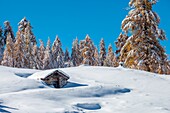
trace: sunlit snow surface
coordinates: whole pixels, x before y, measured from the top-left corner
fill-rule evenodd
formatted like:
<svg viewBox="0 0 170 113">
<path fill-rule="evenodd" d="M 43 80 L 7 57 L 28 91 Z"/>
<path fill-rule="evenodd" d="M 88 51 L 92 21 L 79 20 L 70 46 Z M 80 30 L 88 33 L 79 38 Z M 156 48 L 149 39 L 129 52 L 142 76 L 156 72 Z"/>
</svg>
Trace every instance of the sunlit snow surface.
<svg viewBox="0 0 170 113">
<path fill-rule="evenodd" d="M 45 85 L 42 81 L 38 81 L 30 77 L 33 73 L 40 72 L 36 70 L 20 69 L 11 68 L 0 66 L 0 112 L 15 113 L 85 113 L 148 113 L 170 113 L 170 76 L 162 76 L 155 74 L 142 71 L 133 70 L 121 68 L 98 67 L 82 66 L 71 68 L 60 69 L 66 73 L 70 76 L 69 83 L 63 88 L 59 89 L 55 89 Z"/>
</svg>

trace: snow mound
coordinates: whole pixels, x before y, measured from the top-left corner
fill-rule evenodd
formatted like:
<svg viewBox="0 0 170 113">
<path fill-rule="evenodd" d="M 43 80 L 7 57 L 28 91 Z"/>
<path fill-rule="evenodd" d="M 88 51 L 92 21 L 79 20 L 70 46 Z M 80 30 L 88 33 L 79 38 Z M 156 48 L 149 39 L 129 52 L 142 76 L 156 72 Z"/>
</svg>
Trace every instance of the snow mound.
<svg viewBox="0 0 170 113">
<path fill-rule="evenodd" d="M 25 113 L 25 112 L 38 113 L 88 113 L 92 112 L 103 113 L 160 113 L 170 113 L 170 76 L 161 76 L 157 74 L 141 71 L 137 70 L 125 69 L 121 67 L 117 68 L 107 67 L 98 67 L 84 66 L 60 69 L 62 72 L 67 73 L 70 77 L 68 84 L 64 88 L 58 89 L 53 88 L 44 86 L 42 82 L 34 79 L 30 79 L 30 75 L 36 75 L 36 73 L 43 74 L 47 74 L 53 70 L 42 71 L 32 70 L 23 69 L 11 68 L 0 66 L 1 77 L 0 82 L 0 112 Z"/>
</svg>

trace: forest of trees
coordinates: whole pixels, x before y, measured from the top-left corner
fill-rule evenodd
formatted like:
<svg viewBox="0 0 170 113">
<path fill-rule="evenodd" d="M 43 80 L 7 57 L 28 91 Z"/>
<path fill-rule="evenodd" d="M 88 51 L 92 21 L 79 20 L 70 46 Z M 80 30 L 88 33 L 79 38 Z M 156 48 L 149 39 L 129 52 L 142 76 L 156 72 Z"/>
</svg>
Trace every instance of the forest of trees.
<svg viewBox="0 0 170 113">
<path fill-rule="evenodd" d="M 160 20 L 159 16 L 152 10 L 152 5 L 156 4 L 157 0 L 130 0 L 129 5 L 131 9 L 128 14 L 122 22 L 122 31 L 119 36 L 115 44 L 117 48 L 116 52 L 113 51 L 111 44 L 108 46 L 108 50 L 106 50 L 104 39 L 101 39 L 99 46 L 99 49 L 95 46 L 89 35 L 86 35 L 85 39 L 79 41 L 77 37 L 72 44 L 72 50 L 70 54 L 67 47 L 65 51 L 62 50 L 62 44 L 59 37 L 57 35 L 52 45 L 49 37 L 46 46 L 44 44 L 42 40 L 39 40 L 41 46 L 37 47 L 37 41 L 32 31 L 32 27 L 30 22 L 24 17 L 18 24 L 18 30 L 15 37 L 9 21 L 4 21 L 4 29 L 0 28 L 0 61 L 1 65 L 20 68 L 40 69 L 40 70 L 56 68 L 62 68 L 69 67 L 78 66 L 82 64 L 93 66 L 101 66 L 118 67 L 120 64 L 128 68 L 138 69 L 161 74 L 170 74 L 170 63 L 164 49 L 160 44 L 159 40 L 165 40 L 166 38 L 164 31 L 158 28 Z"/>
<path fill-rule="evenodd" d="M 85 39 L 79 42 L 78 38 L 77 38 L 73 41 L 71 55 L 69 52 L 67 47 L 65 51 L 62 50 L 62 44 L 58 36 L 57 35 L 51 47 L 50 37 L 47 42 L 46 47 L 45 46 L 42 40 L 39 40 L 40 45 L 41 46 L 37 47 L 37 42 L 35 37 L 32 31 L 32 27 L 29 21 L 24 17 L 19 23 L 18 26 L 18 30 L 15 37 L 11 26 L 10 25 L 9 21 L 5 21 L 4 24 L 5 28 L 4 29 L 0 28 L 1 43 L 0 48 L 1 46 L 1 65 L 12 67 L 23 68 L 38 69 L 42 70 L 46 69 L 59 68 L 78 66 L 82 64 L 94 66 L 118 66 L 118 63 L 116 59 L 116 56 L 113 51 L 111 45 L 109 45 L 108 51 L 110 51 L 106 55 L 106 51 L 104 39 L 101 39 L 100 46 L 100 54 L 98 51 L 97 47 L 95 47 L 93 42 L 89 36 L 90 35 L 86 35 Z"/>
</svg>

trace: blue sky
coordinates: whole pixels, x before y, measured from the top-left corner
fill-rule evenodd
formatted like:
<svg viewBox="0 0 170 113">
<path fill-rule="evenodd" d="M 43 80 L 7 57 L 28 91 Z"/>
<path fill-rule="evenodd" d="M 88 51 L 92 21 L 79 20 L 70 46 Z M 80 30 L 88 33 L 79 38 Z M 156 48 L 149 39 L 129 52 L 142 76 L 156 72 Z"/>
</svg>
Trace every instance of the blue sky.
<svg viewBox="0 0 170 113">
<path fill-rule="evenodd" d="M 45 45 L 49 35 L 51 42 L 53 42 L 57 34 L 60 38 L 64 49 L 67 47 L 71 49 L 73 39 L 77 36 L 80 41 L 85 38 L 86 34 L 89 34 L 92 40 L 94 41 L 95 45 L 99 46 L 100 39 L 103 37 L 106 43 L 106 47 L 110 42 L 114 47 L 114 42 L 118 36 L 121 31 L 120 27 L 121 25 L 121 21 L 124 19 L 128 12 L 126 9 L 128 8 L 128 4 L 129 0 L 23 0 L 1 0 L 1 11 L 0 24 L 2 27 L 5 20 L 9 20 L 14 31 L 15 34 L 17 30 L 17 23 L 25 16 L 31 23 L 33 27 L 33 31 L 37 39 L 43 39 Z M 161 22 L 159 27 L 165 30 L 168 41 L 161 42 L 162 46 L 166 46 L 166 50 L 169 55 L 170 53 L 170 49 L 169 45 L 170 41 L 170 13 L 169 15 L 170 7 L 170 0 L 160 0 L 157 4 L 153 6 L 153 10 L 157 12 L 161 19 Z M 115 51 L 115 46 L 114 49 Z"/>
</svg>

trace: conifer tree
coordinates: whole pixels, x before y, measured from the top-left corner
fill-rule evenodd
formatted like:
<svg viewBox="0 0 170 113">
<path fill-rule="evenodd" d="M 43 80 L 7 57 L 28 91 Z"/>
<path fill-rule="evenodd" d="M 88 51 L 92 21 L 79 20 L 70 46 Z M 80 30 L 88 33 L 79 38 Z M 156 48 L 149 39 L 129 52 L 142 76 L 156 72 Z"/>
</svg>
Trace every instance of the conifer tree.
<svg viewBox="0 0 170 113">
<path fill-rule="evenodd" d="M 95 61 L 94 66 L 98 66 L 99 64 L 99 55 L 97 47 L 95 47 L 94 58 Z"/>
<path fill-rule="evenodd" d="M 38 40 L 40 41 L 40 45 L 38 54 L 38 58 L 40 62 L 39 61 L 40 66 L 39 64 L 39 69 L 43 69 L 44 65 L 43 67 L 43 63 L 45 56 L 45 49 L 44 44 L 42 40 Z"/>
<path fill-rule="evenodd" d="M 116 49 L 116 55 L 117 53 L 119 57 L 120 51 L 126 42 L 126 41 L 128 38 L 127 34 L 120 33 L 120 34 L 117 40 L 119 41 L 115 42 L 116 46 L 118 49 L 117 51 Z"/>
<path fill-rule="evenodd" d="M 25 61 L 24 61 L 26 69 L 27 68 L 32 68 L 32 63 L 33 65 L 32 61 L 34 60 L 32 60 L 33 58 L 32 54 L 31 54 L 33 46 L 32 46 L 30 38 L 31 36 L 31 27 L 29 21 L 28 24 L 25 29 L 24 34 L 22 34 L 24 43 L 24 49 Z M 23 31 L 18 30 L 21 32 Z"/>
<path fill-rule="evenodd" d="M 52 58 L 52 54 L 50 42 L 50 38 L 48 38 L 47 45 L 46 44 L 45 54 L 43 62 L 43 69 L 49 69 L 53 68 Z"/>
<path fill-rule="evenodd" d="M 9 21 L 5 21 L 4 24 L 5 27 L 4 32 L 4 38 L 5 36 L 4 42 L 6 45 L 6 40 L 9 33 L 10 33 L 11 37 L 13 42 L 15 42 L 15 38 L 11 25 L 10 27 L 10 22 Z"/>
<path fill-rule="evenodd" d="M 80 40 L 79 48 L 80 54 L 80 64 L 82 64 L 83 60 L 83 54 L 82 50 L 84 49 L 84 40 Z"/>
<path fill-rule="evenodd" d="M 32 60 L 33 60 L 32 64 L 32 68 L 35 69 L 40 69 L 41 67 L 40 68 L 41 63 L 40 65 L 40 60 L 38 58 L 38 54 L 39 56 L 38 51 L 39 53 L 38 48 L 36 44 L 34 46 L 33 44 L 32 55 L 34 56 Z"/>
<path fill-rule="evenodd" d="M 25 17 L 19 22 L 18 26 L 19 24 L 18 28 L 18 32 L 20 32 L 20 34 L 24 44 L 23 43 L 24 57 L 24 68 L 33 68 L 33 64 L 35 66 L 36 61 L 35 63 L 34 59 L 34 55 L 32 54 L 33 50 L 33 46 L 37 44 L 36 43 L 35 37 L 32 31 L 32 27 L 29 21 L 27 21 Z"/>
<path fill-rule="evenodd" d="M 125 36 L 122 40 L 119 36 L 116 46 L 117 45 L 119 56 L 119 60 L 120 62 L 124 62 L 124 66 L 129 68 L 133 68 L 161 74 L 168 74 L 170 67 L 168 63 L 167 56 L 163 47 L 162 48 L 158 40 L 165 40 L 166 38 L 164 31 L 158 28 L 158 24 L 160 23 L 160 19 L 158 15 L 152 10 L 152 5 L 156 4 L 157 0 L 130 0 L 129 4 L 132 9 L 126 17 L 122 22 L 122 29 L 124 33 Z"/>
<path fill-rule="evenodd" d="M 4 45 L 5 43 L 4 42 L 3 31 L 1 27 L 0 28 L 0 63 L 1 63 L 3 56 L 4 49 Z"/>
<path fill-rule="evenodd" d="M 118 65 L 118 63 L 115 55 L 114 54 L 111 44 L 108 46 L 108 52 L 106 58 L 104 62 L 104 66 L 113 67 L 117 67 Z"/>
<path fill-rule="evenodd" d="M 82 44 L 84 48 L 82 50 L 81 48 L 81 53 L 83 57 L 83 62 L 81 63 L 89 65 L 94 65 L 95 61 L 94 60 L 94 55 L 95 47 L 92 41 L 89 36 L 90 35 L 86 35 L 85 40 L 82 41 Z"/>
<path fill-rule="evenodd" d="M 18 24 L 19 26 L 18 27 L 21 32 L 21 34 L 24 34 L 25 30 L 28 29 L 29 29 L 29 37 L 32 45 L 34 45 L 38 42 L 36 42 L 36 38 L 33 33 L 32 31 L 32 27 L 30 23 L 26 18 L 25 16 Z"/>
<path fill-rule="evenodd" d="M 5 66 L 13 67 L 14 66 L 13 53 L 13 42 L 11 37 L 11 33 L 9 32 L 7 36 L 6 43 L 6 50 L 5 48 L 3 59 L 1 64 Z"/>
<path fill-rule="evenodd" d="M 63 67 L 71 67 L 72 63 L 71 65 L 71 60 L 69 54 L 68 48 L 66 48 L 64 56 L 64 61 L 65 65 L 64 63 L 65 66 Z"/>
<path fill-rule="evenodd" d="M 64 66 L 64 54 L 61 47 L 62 45 L 58 36 L 56 36 L 56 38 L 53 44 L 52 49 L 53 60 L 54 68 L 63 68 Z"/>
<path fill-rule="evenodd" d="M 82 59 L 79 46 L 78 39 L 77 37 L 73 42 L 72 45 L 72 50 L 71 57 L 71 61 L 73 64 L 73 66 L 79 66 L 81 64 L 82 60 Z"/>
<path fill-rule="evenodd" d="M 64 56 L 64 61 L 66 62 L 70 61 L 70 58 L 68 48 L 66 48 Z"/>
<path fill-rule="evenodd" d="M 106 58 L 106 51 L 104 39 L 102 38 L 100 42 L 100 47 L 99 60 L 99 65 L 102 66 L 104 65 L 104 61 Z"/>
<path fill-rule="evenodd" d="M 24 63 L 25 59 L 24 51 L 23 47 L 24 49 L 24 44 L 20 31 L 17 32 L 16 41 L 14 45 L 13 57 L 14 56 L 13 58 L 14 62 L 14 67 L 20 68 L 24 68 L 25 67 Z"/>
</svg>

